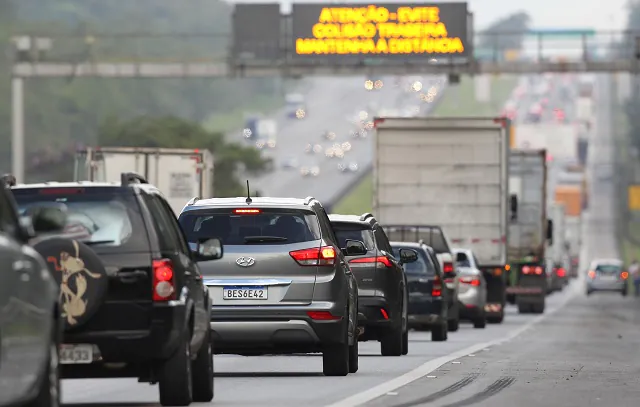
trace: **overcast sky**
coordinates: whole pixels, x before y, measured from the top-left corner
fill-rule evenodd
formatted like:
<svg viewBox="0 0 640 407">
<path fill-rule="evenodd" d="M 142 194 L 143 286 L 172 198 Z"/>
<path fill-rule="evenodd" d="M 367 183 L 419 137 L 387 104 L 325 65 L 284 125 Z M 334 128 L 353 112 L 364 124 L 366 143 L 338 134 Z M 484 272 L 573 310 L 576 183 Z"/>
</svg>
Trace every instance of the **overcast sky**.
<svg viewBox="0 0 640 407">
<path fill-rule="evenodd" d="M 468 0 L 470 9 L 474 12 L 474 20 L 477 28 L 481 29 L 502 16 L 523 10 L 529 13 L 536 28 L 590 28 L 598 30 L 622 30 L 626 22 L 626 8 L 627 0 Z M 226 0 L 230 2 L 257 3 L 272 3 L 275 1 L 263 0 Z M 302 0 L 298 2 L 324 3 L 316 0 Z M 396 1 L 400 3 L 409 3 L 412 1 Z M 289 1 L 282 1 L 279 3 L 292 3 Z M 361 3 L 367 1 L 350 1 Z M 324 2 L 331 3 L 334 1 L 328 0 Z M 387 0 L 389 4 L 395 0 Z M 452 2 L 445 0 L 441 2 Z"/>
</svg>

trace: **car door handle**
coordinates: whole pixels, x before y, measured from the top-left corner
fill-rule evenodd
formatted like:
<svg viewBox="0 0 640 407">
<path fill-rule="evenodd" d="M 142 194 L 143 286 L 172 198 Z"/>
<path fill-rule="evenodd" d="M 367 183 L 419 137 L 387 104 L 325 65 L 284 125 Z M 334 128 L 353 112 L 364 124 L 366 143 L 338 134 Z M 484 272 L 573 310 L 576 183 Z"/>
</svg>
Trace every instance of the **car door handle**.
<svg viewBox="0 0 640 407">
<path fill-rule="evenodd" d="M 134 283 L 142 279 L 148 279 L 148 273 L 143 270 L 133 270 L 129 271 L 119 271 L 116 276 L 122 283 L 129 284 Z"/>
</svg>

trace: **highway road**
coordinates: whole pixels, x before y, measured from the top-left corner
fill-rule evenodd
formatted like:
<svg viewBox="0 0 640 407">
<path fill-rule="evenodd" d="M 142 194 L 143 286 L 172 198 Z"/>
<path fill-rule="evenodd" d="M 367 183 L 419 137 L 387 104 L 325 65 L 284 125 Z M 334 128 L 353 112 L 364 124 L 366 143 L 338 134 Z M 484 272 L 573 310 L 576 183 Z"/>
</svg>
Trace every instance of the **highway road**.
<svg viewBox="0 0 640 407">
<path fill-rule="evenodd" d="M 323 153 L 312 155 L 305 154 L 304 149 L 307 144 L 320 144 L 324 147 L 329 147 L 335 143 L 349 141 L 352 145 L 352 150 L 346 153 L 343 162 L 347 163 L 356 162 L 361 169 L 371 162 L 372 154 L 371 138 L 354 140 L 348 135 L 353 126 L 348 119 L 371 104 L 378 108 L 401 108 L 410 104 L 418 104 L 417 94 L 408 94 L 393 86 L 391 78 L 385 79 L 385 86 L 379 91 L 365 91 L 363 77 L 338 78 L 309 78 L 310 84 L 306 96 L 308 107 L 308 116 L 301 120 L 286 118 L 283 110 L 274 117 L 278 122 L 278 139 L 276 148 L 268 151 L 265 155 L 274 158 L 275 170 L 263 176 L 250 180 L 253 190 L 260 190 L 264 196 L 290 196 L 299 197 L 314 196 L 322 202 L 332 202 L 347 183 L 358 175 L 351 173 L 343 173 L 338 170 L 339 159 L 327 159 Z M 302 177 L 298 169 L 285 169 L 281 165 L 285 160 L 293 157 L 297 158 L 300 166 L 318 166 L 321 170 L 317 177 Z M 335 132 L 337 137 L 333 142 L 322 139 L 322 133 L 327 130 Z M 439 78 L 425 77 L 424 82 L 435 82 Z"/>
<path fill-rule="evenodd" d="M 568 288 L 549 297 L 545 315 L 519 315 L 510 307 L 504 323 L 477 330 L 465 324 L 445 342 L 432 343 L 428 333 L 410 332 L 409 355 L 401 357 L 380 357 L 378 343 L 361 343 L 361 359 L 358 373 L 339 378 L 321 376 L 321 356 L 266 356 L 262 357 L 216 356 L 216 398 L 209 406 L 226 407 L 249 407 L 260 406 L 353 407 L 360 405 L 383 407 L 435 406 L 440 407 L 486 406 L 497 407 L 579 406 L 636 407 L 640 398 L 640 383 L 637 372 L 640 367 L 640 301 L 615 294 L 585 297 L 583 281 L 574 281 Z M 108 380 L 70 380 L 63 383 L 63 400 L 65 404 L 79 406 L 158 406 L 157 388 L 128 379 Z M 611 181 L 592 177 L 591 208 L 584 222 L 581 268 L 583 272 L 590 258 L 618 256 L 614 227 L 614 191 Z M 597 126 L 591 141 L 589 171 L 611 162 L 613 155 L 607 79 L 599 80 Z"/>
</svg>

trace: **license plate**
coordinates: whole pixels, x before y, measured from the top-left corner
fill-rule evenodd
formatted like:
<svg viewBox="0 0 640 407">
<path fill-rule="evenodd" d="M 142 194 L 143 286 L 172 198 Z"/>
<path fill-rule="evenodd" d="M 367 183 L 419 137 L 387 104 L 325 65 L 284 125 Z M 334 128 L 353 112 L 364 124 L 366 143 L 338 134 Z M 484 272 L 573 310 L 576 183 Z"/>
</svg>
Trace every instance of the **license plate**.
<svg viewBox="0 0 640 407">
<path fill-rule="evenodd" d="M 223 300 L 268 300 L 268 292 L 267 287 L 259 286 L 242 287 L 236 286 L 230 287 L 223 287 Z"/>
<path fill-rule="evenodd" d="M 59 364 L 89 364 L 93 362 L 93 345 L 83 344 L 78 344 L 76 345 L 61 345 L 59 352 Z"/>
<path fill-rule="evenodd" d="M 615 276 L 606 275 L 602 275 L 598 277 L 600 278 L 599 279 L 603 281 L 613 281 L 617 280 L 617 277 Z"/>
</svg>

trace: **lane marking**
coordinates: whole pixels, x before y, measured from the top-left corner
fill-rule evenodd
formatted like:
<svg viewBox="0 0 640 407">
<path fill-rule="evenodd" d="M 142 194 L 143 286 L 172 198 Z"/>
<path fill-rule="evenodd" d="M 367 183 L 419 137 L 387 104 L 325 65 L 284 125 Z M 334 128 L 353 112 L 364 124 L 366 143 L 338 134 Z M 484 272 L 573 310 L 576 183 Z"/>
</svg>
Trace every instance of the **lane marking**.
<svg viewBox="0 0 640 407">
<path fill-rule="evenodd" d="M 549 310 L 545 313 L 534 318 L 522 326 L 510 332 L 504 337 L 490 341 L 473 345 L 455 352 L 430 360 L 414 369 L 398 377 L 331 404 L 324 407 L 356 407 L 385 395 L 424 377 L 433 377 L 430 374 L 442 366 L 454 360 L 483 350 L 488 351 L 490 347 L 502 344 L 517 337 L 546 318 L 554 314 L 565 306 L 568 302 L 574 298 L 579 291 L 580 284 L 572 284 L 566 295 L 557 306 Z"/>
</svg>

